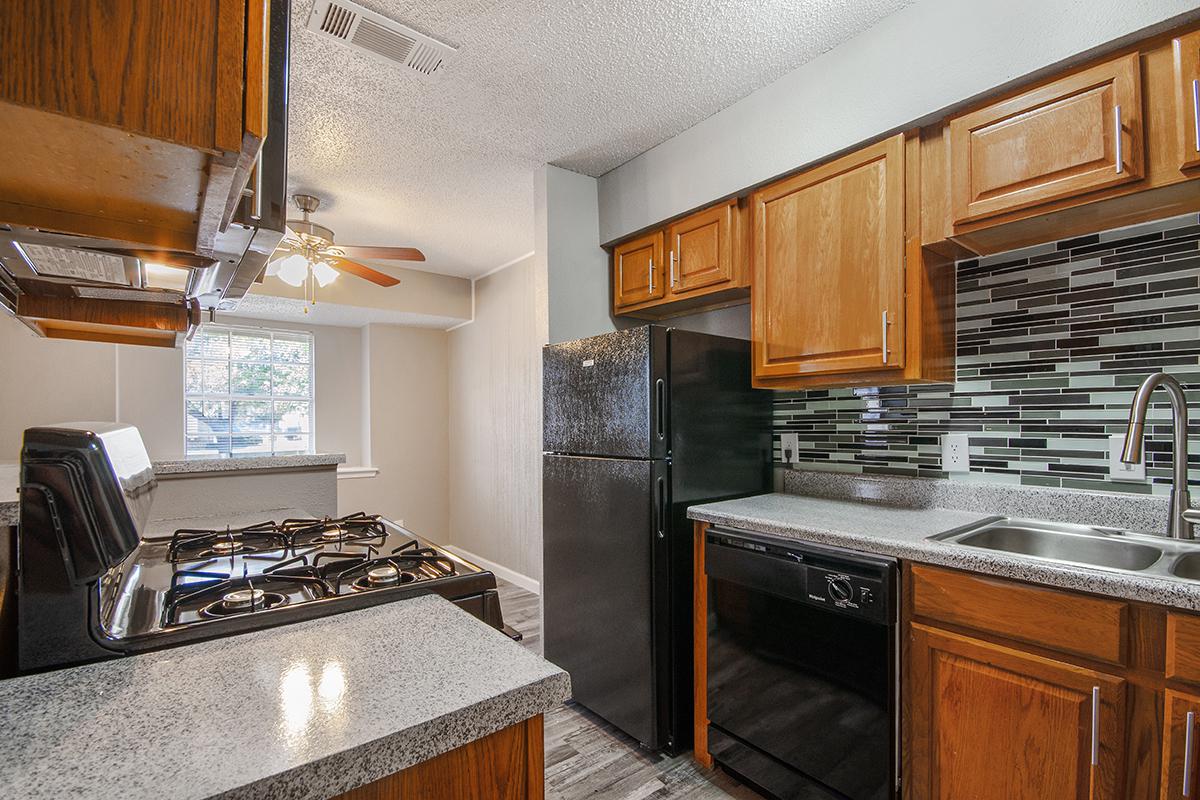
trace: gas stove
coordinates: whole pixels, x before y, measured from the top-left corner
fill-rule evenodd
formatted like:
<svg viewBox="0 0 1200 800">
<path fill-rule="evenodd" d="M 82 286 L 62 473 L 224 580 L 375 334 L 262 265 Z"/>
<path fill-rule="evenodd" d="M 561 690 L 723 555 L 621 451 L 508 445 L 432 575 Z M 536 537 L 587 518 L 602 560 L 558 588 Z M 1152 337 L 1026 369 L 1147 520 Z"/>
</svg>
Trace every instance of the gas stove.
<svg viewBox="0 0 1200 800">
<path fill-rule="evenodd" d="M 20 671 L 43 669 L 149 650 L 348 611 L 428 593 L 437 593 L 494 627 L 516 635 L 503 624 L 494 575 L 378 515 L 358 513 L 338 518 L 269 519 L 240 527 L 182 528 L 165 537 L 146 535 L 146 521 L 155 481 L 136 428 L 92 425 L 87 428 L 29 429 L 22 453 L 21 523 L 19 528 L 18 649 Z"/>
</svg>

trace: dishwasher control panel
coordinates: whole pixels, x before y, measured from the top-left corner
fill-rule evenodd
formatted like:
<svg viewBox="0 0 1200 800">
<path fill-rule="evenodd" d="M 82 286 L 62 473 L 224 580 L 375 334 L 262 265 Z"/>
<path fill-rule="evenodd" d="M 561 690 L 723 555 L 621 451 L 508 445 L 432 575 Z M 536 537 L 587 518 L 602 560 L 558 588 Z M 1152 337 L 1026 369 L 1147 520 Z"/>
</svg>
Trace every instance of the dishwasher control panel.
<svg viewBox="0 0 1200 800">
<path fill-rule="evenodd" d="M 807 596 L 810 602 L 835 607 L 845 612 L 859 614 L 869 617 L 876 617 L 875 610 L 884 604 L 886 597 L 886 586 L 883 580 L 846 571 L 810 565 L 807 569 Z"/>
</svg>

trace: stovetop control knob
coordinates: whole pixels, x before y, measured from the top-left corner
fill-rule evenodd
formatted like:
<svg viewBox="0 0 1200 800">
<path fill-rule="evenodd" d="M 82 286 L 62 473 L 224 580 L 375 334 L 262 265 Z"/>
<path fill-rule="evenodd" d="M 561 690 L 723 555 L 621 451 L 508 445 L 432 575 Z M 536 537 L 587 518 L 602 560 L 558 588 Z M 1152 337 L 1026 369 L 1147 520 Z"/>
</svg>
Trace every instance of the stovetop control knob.
<svg viewBox="0 0 1200 800">
<path fill-rule="evenodd" d="M 853 599 L 854 593 L 853 587 L 848 579 L 839 577 L 829 579 L 828 588 L 828 594 L 834 601 L 841 602 L 847 602 Z"/>
</svg>

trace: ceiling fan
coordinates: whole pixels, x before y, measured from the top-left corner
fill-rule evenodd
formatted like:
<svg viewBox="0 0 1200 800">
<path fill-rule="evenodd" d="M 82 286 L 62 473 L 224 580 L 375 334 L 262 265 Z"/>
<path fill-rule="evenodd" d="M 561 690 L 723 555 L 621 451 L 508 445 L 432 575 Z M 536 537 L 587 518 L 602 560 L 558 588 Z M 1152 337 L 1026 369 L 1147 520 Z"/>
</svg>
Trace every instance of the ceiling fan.
<svg viewBox="0 0 1200 800">
<path fill-rule="evenodd" d="M 264 274 L 277 277 L 293 286 L 305 285 L 307 298 L 311 290 L 314 304 L 316 286 L 323 287 L 333 282 L 340 273 L 353 275 L 384 287 L 396 286 L 400 280 L 356 261 L 351 258 L 424 262 L 425 258 L 419 249 L 408 247 L 394 247 L 339 245 L 334 243 L 334 232 L 329 228 L 311 221 L 308 216 L 320 206 L 320 199 L 312 195 L 296 194 L 292 199 L 303 215 L 301 220 L 287 219 L 287 232 L 268 264 Z"/>
</svg>

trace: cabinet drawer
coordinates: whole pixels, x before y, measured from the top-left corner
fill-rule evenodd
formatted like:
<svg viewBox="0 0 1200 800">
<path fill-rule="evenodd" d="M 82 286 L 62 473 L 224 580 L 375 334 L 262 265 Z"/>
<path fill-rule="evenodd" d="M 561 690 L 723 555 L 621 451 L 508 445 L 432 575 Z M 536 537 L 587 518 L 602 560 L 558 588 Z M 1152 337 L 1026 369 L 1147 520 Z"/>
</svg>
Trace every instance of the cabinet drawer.
<svg viewBox="0 0 1200 800">
<path fill-rule="evenodd" d="M 1168 677 L 1191 682 L 1200 683 L 1200 616 L 1170 613 L 1167 622 L 1166 671 Z"/>
<path fill-rule="evenodd" d="M 1144 173 L 1139 54 L 1131 53 L 950 120 L 953 223 L 958 225 L 1140 179 Z"/>
<path fill-rule="evenodd" d="M 915 565 L 911 568 L 913 612 L 915 616 L 930 618 L 1004 637 L 1116 664 L 1126 664 L 1127 652 L 1128 606 L 1124 602 L 1084 596 L 930 567 Z"/>
</svg>

